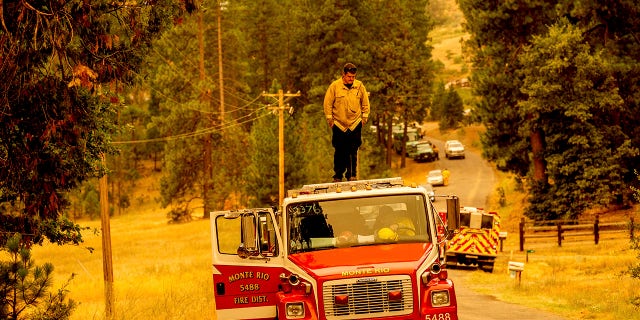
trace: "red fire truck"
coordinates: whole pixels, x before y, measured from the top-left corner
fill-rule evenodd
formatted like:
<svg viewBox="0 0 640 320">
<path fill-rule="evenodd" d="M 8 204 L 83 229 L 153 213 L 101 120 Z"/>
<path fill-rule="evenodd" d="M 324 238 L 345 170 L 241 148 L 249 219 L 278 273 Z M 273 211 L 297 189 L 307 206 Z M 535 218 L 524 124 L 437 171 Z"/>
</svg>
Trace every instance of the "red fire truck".
<svg viewBox="0 0 640 320">
<path fill-rule="evenodd" d="M 289 190 L 279 213 L 267 208 L 212 212 L 211 217 L 214 293 L 217 319 L 407 319 L 458 320 L 454 285 L 443 266 L 445 241 L 457 226 L 453 223 L 445 227 L 423 187 L 404 185 L 401 178 L 389 178 L 308 185 L 296 190 Z M 455 217 L 459 212 L 458 197 L 452 196 L 447 199 L 448 221 L 460 221 Z"/>
<path fill-rule="evenodd" d="M 451 266 L 476 266 L 481 269 L 488 272 L 492 272 L 494 267 L 494 263 L 497 256 L 501 232 L 500 231 L 500 218 L 497 212 L 487 212 L 481 208 L 471 207 L 462 207 L 460 210 L 460 220 L 458 232 L 449 242 L 446 250 L 447 264 Z M 503 233 L 505 237 L 507 233 Z"/>
</svg>

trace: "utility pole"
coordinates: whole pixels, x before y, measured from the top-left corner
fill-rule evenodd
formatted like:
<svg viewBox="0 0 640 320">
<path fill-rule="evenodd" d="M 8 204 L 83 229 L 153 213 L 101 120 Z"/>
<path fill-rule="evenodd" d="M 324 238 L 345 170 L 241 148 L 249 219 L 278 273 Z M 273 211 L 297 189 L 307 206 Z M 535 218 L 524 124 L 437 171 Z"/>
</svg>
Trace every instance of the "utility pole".
<svg viewBox="0 0 640 320">
<path fill-rule="evenodd" d="M 114 283 L 112 260 L 111 240 L 110 231 L 110 222 L 108 196 L 108 187 L 107 176 L 105 172 L 105 175 L 101 177 L 99 182 L 100 190 L 100 209 L 101 217 L 102 239 L 103 271 L 104 278 L 105 306 L 105 319 L 109 320 L 113 319 L 113 281 Z M 101 156 L 103 165 L 106 169 L 106 158 L 104 154 Z"/>
<path fill-rule="evenodd" d="M 279 143 L 279 200 L 278 205 L 281 206 L 284 198 L 284 118 L 285 102 L 284 97 L 290 98 L 300 96 L 300 92 L 293 94 L 287 92 L 286 94 L 280 89 L 277 94 L 269 94 L 263 93 L 262 95 L 266 97 L 278 97 L 278 107 L 271 107 L 270 109 L 279 111 L 279 120 L 278 124 L 279 130 L 279 137 L 278 135 Z"/>
<path fill-rule="evenodd" d="M 220 106 L 220 124 L 224 123 L 224 114 L 225 110 L 224 103 L 224 81 L 223 81 L 222 44 L 221 18 L 222 12 L 222 1 L 220 0 L 218 3 L 218 10 L 217 21 L 218 31 L 217 29 L 218 37 L 218 64 L 219 84 Z"/>
<path fill-rule="evenodd" d="M 202 196 L 203 200 L 203 217 L 208 219 L 210 210 L 209 207 L 209 191 L 211 183 L 212 171 L 212 161 L 211 157 L 212 153 L 212 137 L 211 133 L 207 133 L 204 137 L 203 154 Z M 204 29 L 203 14 L 202 10 L 199 10 L 198 15 L 198 28 L 199 64 L 199 80 L 202 84 L 206 80 L 205 57 Z M 213 121 L 211 113 L 209 113 L 210 101 L 210 90 L 206 88 L 206 92 L 201 93 L 201 101 L 203 106 L 205 106 L 207 114 L 204 118 L 207 119 L 207 126 L 213 125 Z"/>
<path fill-rule="evenodd" d="M 211 189 L 213 173 L 212 152 L 212 134 L 208 133 L 205 137 L 205 143 L 203 155 L 204 159 L 203 186 L 203 204 L 204 210 L 203 217 L 206 219 L 210 217 L 210 213 L 209 194 Z M 218 120 L 220 124 L 224 124 L 224 114 L 225 110 L 224 103 L 224 91 L 222 55 L 222 34 L 221 27 L 222 1 L 218 1 L 217 10 L 217 45 L 218 57 L 219 91 L 219 97 L 220 103 Z M 200 9 L 198 21 L 199 25 L 199 37 L 198 35 L 200 58 L 199 56 L 200 72 L 200 81 L 206 81 L 205 65 L 204 34 L 203 14 Z M 203 97 L 203 101 L 208 107 L 211 103 L 211 91 L 207 90 Z M 211 127 L 215 124 L 214 117 L 210 114 L 206 117 Z"/>
</svg>

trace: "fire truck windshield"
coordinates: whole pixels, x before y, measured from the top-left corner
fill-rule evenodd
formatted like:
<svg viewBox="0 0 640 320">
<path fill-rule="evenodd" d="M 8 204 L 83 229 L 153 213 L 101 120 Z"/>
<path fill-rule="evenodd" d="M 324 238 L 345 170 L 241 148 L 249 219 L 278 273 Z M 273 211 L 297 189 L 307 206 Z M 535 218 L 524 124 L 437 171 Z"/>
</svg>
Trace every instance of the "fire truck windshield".
<svg viewBox="0 0 640 320">
<path fill-rule="evenodd" d="M 289 248 L 291 253 L 355 246 L 385 244 L 390 243 L 427 242 L 431 241 L 430 227 L 427 220 L 426 200 L 422 194 L 394 195 L 315 201 L 307 201 L 291 203 L 286 207 L 289 231 Z"/>
</svg>

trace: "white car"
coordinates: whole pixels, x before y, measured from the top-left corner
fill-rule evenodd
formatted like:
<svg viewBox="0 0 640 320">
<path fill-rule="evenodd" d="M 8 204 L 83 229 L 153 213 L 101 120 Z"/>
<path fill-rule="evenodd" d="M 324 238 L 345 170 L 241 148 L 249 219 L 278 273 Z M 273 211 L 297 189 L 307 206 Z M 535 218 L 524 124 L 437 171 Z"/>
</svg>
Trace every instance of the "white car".
<svg viewBox="0 0 640 320">
<path fill-rule="evenodd" d="M 460 141 L 456 140 L 449 140 L 445 142 L 444 151 L 447 159 L 454 158 L 460 158 L 464 159 L 465 157 L 465 150 L 464 146 Z"/>
<path fill-rule="evenodd" d="M 430 170 L 427 176 L 427 183 L 431 184 L 432 186 L 443 185 L 444 185 L 444 178 L 442 174 L 442 170 L 439 169 L 435 170 Z"/>
</svg>

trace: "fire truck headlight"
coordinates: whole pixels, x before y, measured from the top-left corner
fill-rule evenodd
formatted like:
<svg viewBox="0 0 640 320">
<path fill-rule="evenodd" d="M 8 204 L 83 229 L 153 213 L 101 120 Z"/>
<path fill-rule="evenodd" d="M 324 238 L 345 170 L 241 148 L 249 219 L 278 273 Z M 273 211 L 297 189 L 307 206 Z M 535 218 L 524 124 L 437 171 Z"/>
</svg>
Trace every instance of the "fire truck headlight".
<svg viewBox="0 0 640 320">
<path fill-rule="evenodd" d="M 291 303 L 286 303 L 286 318 L 289 319 L 295 319 L 304 318 L 305 316 L 305 311 L 303 302 L 293 302 Z"/>
<path fill-rule="evenodd" d="M 437 307 L 449 306 L 450 304 L 449 290 L 442 290 L 440 291 L 435 291 L 431 292 L 431 298 L 432 306 Z"/>
</svg>

